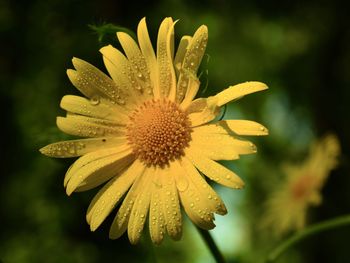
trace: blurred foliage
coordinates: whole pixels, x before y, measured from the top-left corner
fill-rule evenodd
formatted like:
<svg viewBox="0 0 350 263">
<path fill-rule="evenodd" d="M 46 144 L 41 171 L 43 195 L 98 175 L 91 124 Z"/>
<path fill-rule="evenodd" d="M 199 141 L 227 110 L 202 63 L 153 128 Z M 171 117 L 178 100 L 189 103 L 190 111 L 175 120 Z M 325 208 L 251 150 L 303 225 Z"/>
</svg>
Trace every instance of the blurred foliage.
<svg viewBox="0 0 350 263">
<path fill-rule="evenodd" d="M 86 210 L 95 190 L 67 197 L 63 188 L 63 176 L 72 160 L 53 160 L 40 155 L 38 149 L 48 143 L 68 138 L 55 127 L 55 117 L 64 113 L 59 108 L 60 98 L 66 94 L 78 94 L 65 75 L 65 70 L 72 67 L 70 59 L 74 56 L 84 59 L 103 69 L 102 59 L 98 51 L 100 44 L 97 35 L 87 25 L 120 25 L 134 31 L 140 19 L 146 15 L 150 33 L 154 44 L 160 21 L 167 15 L 180 20 L 176 26 L 176 41 L 181 35 L 192 34 L 201 23 L 209 26 L 208 60 L 203 62 L 202 82 L 205 96 L 214 94 L 229 85 L 250 80 L 261 80 L 271 88 L 266 92 L 249 96 L 228 106 L 225 118 L 243 118 L 263 122 L 270 130 L 270 137 L 253 139 L 259 150 L 257 156 L 247 156 L 236 162 L 224 162 L 246 180 L 246 188 L 240 192 L 216 186 L 228 207 L 229 215 L 217 218 L 217 227 L 212 233 L 229 262 L 262 262 L 270 250 L 281 241 L 258 228 L 263 208 L 263 203 L 270 190 L 283 175 L 279 167 L 285 160 L 300 161 L 305 156 L 309 143 L 315 138 L 329 131 L 338 134 L 342 147 L 341 165 L 331 176 L 323 191 L 323 204 L 310 212 L 310 224 L 350 212 L 349 169 L 350 124 L 347 115 L 350 98 L 350 33 L 347 7 L 340 1 L 253 1 L 205 0 L 199 1 L 169 0 L 140 2 L 101 0 L 75 0 L 19 1 L 1 0 L 0 5 L 0 30 L 2 49 L 0 60 L 0 105 L 4 116 L 2 124 L 0 197 L 2 201 L 1 210 L 0 262 L 42 262 L 214 262 L 192 224 L 186 220 L 183 239 L 180 243 L 168 240 L 160 247 L 152 247 L 146 233 L 140 245 L 131 246 L 126 237 L 113 241 L 108 239 L 108 230 L 113 214 L 96 232 L 91 233 L 85 220 Z M 321 234 L 304 241 L 289 251 L 277 262 L 343 262 L 348 256 L 348 238 L 350 231 L 349 227 Z M 101 39 L 112 44 L 118 46 L 117 40 Z"/>
</svg>

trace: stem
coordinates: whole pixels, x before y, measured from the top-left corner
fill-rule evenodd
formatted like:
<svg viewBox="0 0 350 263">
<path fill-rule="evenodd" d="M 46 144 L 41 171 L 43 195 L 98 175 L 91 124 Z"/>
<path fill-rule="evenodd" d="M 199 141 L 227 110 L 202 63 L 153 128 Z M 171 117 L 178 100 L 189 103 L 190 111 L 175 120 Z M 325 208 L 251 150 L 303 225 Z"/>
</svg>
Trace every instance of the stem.
<svg viewBox="0 0 350 263">
<path fill-rule="evenodd" d="M 224 263 L 226 262 L 223 256 L 219 250 L 215 242 L 210 234 L 207 230 L 204 230 L 196 226 L 197 229 L 201 235 L 211 252 L 217 263 Z"/>
<path fill-rule="evenodd" d="M 328 230 L 350 224 L 350 215 L 345 215 L 321 222 L 310 226 L 299 232 L 298 232 L 283 242 L 278 246 L 268 255 L 267 262 L 272 262 L 274 261 L 281 255 L 290 247 L 309 236 Z"/>
</svg>

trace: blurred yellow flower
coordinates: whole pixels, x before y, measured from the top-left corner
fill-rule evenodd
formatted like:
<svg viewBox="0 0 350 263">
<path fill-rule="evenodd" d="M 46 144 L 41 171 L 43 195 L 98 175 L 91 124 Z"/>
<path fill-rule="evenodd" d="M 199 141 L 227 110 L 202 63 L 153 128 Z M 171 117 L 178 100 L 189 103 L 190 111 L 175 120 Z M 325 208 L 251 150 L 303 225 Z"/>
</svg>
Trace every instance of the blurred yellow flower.
<svg viewBox="0 0 350 263">
<path fill-rule="evenodd" d="M 265 84 L 258 82 L 248 82 L 230 87 L 212 97 L 195 99 L 200 83 L 197 77 L 197 71 L 205 51 L 208 38 L 207 26 L 203 25 L 191 36 L 183 36 L 174 57 L 174 21 L 170 18 L 165 18 L 159 28 L 156 54 L 153 49 L 148 33 L 145 18 L 140 21 L 137 32 L 138 44 L 126 33 L 118 32 L 117 36 L 126 55 L 109 45 L 100 49 L 104 62 L 111 79 L 91 64 L 73 57 L 74 70 L 68 69 L 67 74 L 73 84 L 85 97 L 69 95 L 63 97 L 60 106 L 67 111 L 67 117 L 57 117 L 57 125 L 63 132 L 73 135 L 90 138 L 59 142 L 48 145 L 40 150 L 45 155 L 58 158 L 79 157 L 67 171 L 64 182 L 68 196 L 75 191 L 85 191 L 107 182 L 94 198 L 89 206 L 86 218 L 93 232 L 98 227 L 123 198 L 124 199 L 110 228 L 110 238 L 114 239 L 119 237 L 127 230 L 130 242 L 135 244 L 139 239 L 148 215 L 151 239 L 157 244 L 161 243 L 166 232 L 172 238 L 176 240 L 181 237 L 182 225 L 180 202 L 193 222 L 203 229 L 214 229 L 214 213 L 222 215 L 227 213 L 224 203 L 206 181 L 200 172 L 212 180 L 229 187 L 236 189 L 243 187 L 243 182 L 236 174 L 215 161 L 238 159 L 240 155 L 255 153 L 257 148 L 250 142 L 238 139 L 238 135 L 268 135 L 267 129 L 259 123 L 243 120 L 212 121 L 217 117 L 221 106 L 251 93 L 267 89 Z"/>
<path fill-rule="evenodd" d="M 262 227 L 269 227 L 274 230 L 277 236 L 291 230 L 298 230 L 305 226 L 307 210 L 309 206 L 316 206 L 321 204 L 322 199 L 321 190 L 326 181 L 330 173 L 338 164 L 337 159 L 340 153 L 340 147 L 338 139 L 335 135 L 329 134 L 314 143 L 310 148 L 309 155 L 301 165 L 284 165 L 283 170 L 286 175 L 286 179 L 278 185 L 275 186 L 275 190 L 270 195 L 266 203 L 266 211 L 263 216 Z"/>
</svg>

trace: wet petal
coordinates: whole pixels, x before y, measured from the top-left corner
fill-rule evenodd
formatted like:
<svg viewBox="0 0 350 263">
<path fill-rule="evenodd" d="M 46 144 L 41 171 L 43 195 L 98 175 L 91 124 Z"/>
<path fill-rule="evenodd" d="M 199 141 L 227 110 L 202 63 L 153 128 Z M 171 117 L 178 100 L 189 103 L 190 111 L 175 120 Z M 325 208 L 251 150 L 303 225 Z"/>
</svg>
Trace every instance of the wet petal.
<svg viewBox="0 0 350 263">
<path fill-rule="evenodd" d="M 187 158 L 183 158 L 180 162 L 181 166 L 185 169 L 189 180 L 191 180 L 196 187 L 198 192 L 200 193 L 202 202 L 206 203 L 206 204 L 210 209 L 211 212 L 214 212 L 221 215 L 225 215 L 227 212 L 226 208 L 222 200 L 199 173 L 197 169 L 194 166 Z"/>
<path fill-rule="evenodd" d="M 85 61 L 77 58 L 73 58 L 72 62 L 77 71 L 67 69 L 67 73 L 69 78 L 75 87 L 79 89 L 84 95 L 91 99 L 95 99 L 101 97 L 111 101 L 111 103 L 117 106 L 124 106 L 125 104 L 126 95 L 116 84 L 116 83 L 101 71 L 92 65 Z"/>
<path fill-rule="evenodd" d="M 180 73 L 180 72 L 187 49 L 192 38 L 191 36 L 183 36 L 180 41 L 177 51 L 175 56 L 174 63 L 176 74 L 178 77 Z M 178 88 L 178 92 L 181 92 L 181 90 L 184 96 L 186 90 L 181 89 L 179 90 Z M 175 101 L 179 102 L 183 100 L 182 99 L 178 100 Z M 178 95 L 177 96 L 178 98 Z"/>
<path fill-rule="evenodd" d="M 158 34 L 157 47 L 157 59 L 158 67 L 159 85 L 158 90 L 156 87 L 154 93 L 155 98 L 168 97 L 170 101 L 175 101 L 176 91 L 176 82 L 175 71 L 173 65 L 173 59 L 174 37 L 174 24 L 172 18 L 168 17 L 169 18 L 165 18 L 160 26 Z"/>
<path fill-rule="evenodd" d="M 120 147 L 115 153 L 101 157 L 91 160 L 89 154 L 86 155 L 77 160 L 74 166 L 67 172 L 65 180 L 66 182 L 66 191 L 68 195 L 69 195 L 79 187 L 84 186 L 87 190 L 92 188 L 103 183 L 112 177 L 116 175 L 129 164 L 133 160 L 132 151 L 129 147 L 125 146 L 121 151 Z"/>
<path fill-rule="evenodd" d="M 158 173 L 159 169 L 155 171 L 154 179 L 154 183 L 155 185 L 153 190 L 152 193 L 150 205 L 149 222 L 149 229 L 152 242 L 158 245 L 161 243 L 164 237 L 165 229 L 165 220 L 163 212 L 163 201 L 161 197 L 162 184 L 160 182 L 160 178 Z"/>
<path fill-rule="evenodd" d="M 96 138 L 83 139 L 64 141 L 53 143 L 46 146 L 38 150 L 43 154 L 51 157 L 60 158 L 77 157 L 101 149 L 109 148 L 113 148 L 124 145 L 127 143 L 126 137 L 102 137 Z"/>
<path fill-rule="evenodd" d="M 117 35 L 120 42 L 131 65 L 135 76 L 136 76 L 137 81 L 142 87 L 142 95 L 147 98 L 153 98 L 153 85 L 150 78 L 150 75 L 147 63 L 136 42 L 132 38 L 132 37 L 127 34 L 123 32 L 118 32 Z"/>
<path fill-rule="evenodd" d="M 88 209 L 86 217 L 92 231 L 96 230 L 114 208 L 136 179 L 143 173 L 144 169 L 144 165 L 137 160 L 135 160 L 133 164 L 128 168 L 122 172 L 120 176 L 117 176 L 108 182 L 96 195 L 93 199 Z"/>
<path fill-rule="evenodd" d="M 83 97 L 71 95 L 65 95 L 62 99 L 60 104 L 61 108 L 69 112 L 90 117 L 109 120 L 114 121 L 119 124 L 125 124 L 128 120 L 127 116 L 128 112 L 124 110 L 124 109 L 120 107 L 118 108 L 107 100 L 103 98 L 95 97 L 91 99 L 87 99 Z"/>
<path fill-rule="evenodd" d="M 188 176 L 185 169 L 176 161 L 171 165 L 174 165 L 174 169 L 177 169 L 175 178 L 178 191 L 180 199 L 186 213 L 192 221 L 200 227 L 204 229 L 212 229 L 216 226 L 213 222 L 214 216 L 207 205 L 201 198 L 200 194 L 192 181 Z"/>
<path fill-rule="evenodd" d="M 144 191 L 144 187 L 148 180 L 145 175 L 146 170 L 142 173 L 144 174 L 139 175 L 128 192 L 121 206 L 118 211 L 116 216 L 114 219 L 110 229 L 109 236 L 112 239 L 116 239 L 120 237 L 126 230 L 128 226 L 128 222 L 130 217 L 131 211 L 132 210 L 135 203 L 135 201 L 137 197 L 140 192 Z"/>
<path fill-rule="evenodd" d="M 196 168 L 209 178 L 214 181 L 225 186 L 236 189 L 242 188 L 244 185 L 243 181 L 233 172 L 215 161 L 211 160 L 207 158 L 199 152 L 194 149 L 186 148 L 186 155 L 190 161 L 194 164 Z"/>
<path fill-rule="evenodd" d="M 165 219 L 167 232 L 170 237 L 175 240 L 180 240 L 182 233 L 182 221 L 180 208 L 180 204 L 174 177 L 178 171 L 173 167 L 175 166 L 170 166 L 170 169 L 168 168 L 161 169 L 160 174 L 160 179 L 162 183 L 161 194 L 160 193 L 163 206 L 163 214 Z"/>
<path fill-rule="evenodd" d="M 158 66 L 156 56 L 150 40 L 146 23 L 146 19 L 144 17 L 140 22 L 138 26 L 137 32 L 138 40 L 142 53 L 145 58 L 147 64 L 150 71 L 150 75 L 151 81 L 153 84 L 154 89 L 158 87 Z"/>
<path fill-rule="evenodd" d="M 139 192 L 135 200 L 130 216 L 128 224 L 128 236 L 131 244 L 137 244 L 141 236 L 149 209 L 151 197 L 154 187 L 153 183 L 154 173 L 154 169 L 148 168 L 144 175 L 147 179 L 142 188 Z"/>
<path fill-rule="evenodd" d="M 198 90 L 198 88 L 194 95 L 191 93 L 194 91 L 188 92 L 186 91 L 186 87 L 190 87 L 189 82 L 190 79 L 197 79 L 197 72 L 202 60 L 206 48 L 208 37 L 208 31 L 206 26 L 202 24 L 202 26 L 198 28 L 194 35 L 189 44 L 186 52 L 184 56 L 183 61 L 181 68 L 177 87 L 178 91 L 177 101 L 181 102 L 184 95 L 185 97 L 190 96 L 193 100 Z M 190 100 L 188 97 L 186 101 Z"/>
<path fill-rule="evenodd" d="M 58 128 L 65 133 L 82 137 L 94 137 L 117 136 L 124 136 L 127 129 L 123 126 L 116 125 L 115 123 L 100 119 L 91 118 L 78 115 L 69 115 L 66 117 L 57 117 L 56 123 Z"/>
<path fill-rule="evenodd" d="M 191 103 L 195 97 L 198 91 L 200 84 L 199 80 L 196 78 L 189 78 L 187 82 L 188 88 L 187 86 L 186 94 L 184 99 L 181 103 L 181 108 L 187 108 Z"/>
<path fill-rule="evenodd" d="M 188 112 L 191 123 L 192 128 L 193 127 L 198 126 L 211 121 L 219 114 L 220 108 L 216 106 L 217 101 L 214 97 L 210 97 L 206 99 L 202 98 L 197 99 L 191 102 L 188 108 L 183 108 Z"/>
<path fill-rule="evenodd" d="M 254 81 L 250 81 L 232 86 L 215 95 L 215 98 L 217 98 L 217 106 L 221 107 L 222 106 L 227 103 L 231 101 L 236 100 L 248 94 L 268 89 L 268 87 L 263 83 Z"/>
</svg>

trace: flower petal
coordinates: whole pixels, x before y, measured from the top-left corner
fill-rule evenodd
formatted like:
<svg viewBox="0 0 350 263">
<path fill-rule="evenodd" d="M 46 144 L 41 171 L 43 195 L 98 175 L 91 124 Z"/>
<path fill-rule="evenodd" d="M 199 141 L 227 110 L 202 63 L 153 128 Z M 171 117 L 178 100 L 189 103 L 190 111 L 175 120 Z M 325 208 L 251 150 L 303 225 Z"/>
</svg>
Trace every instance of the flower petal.
<svg viewBox="0 0 350 263">
<path fill-rule="evenodd" d="M 128 165 L 133 158 L 132 154 L 132 150 L 127 146 L 119 148 L 114 148 L 106 149 L 91 153 L 79 158 L 67 172 L 65 180 L 67 194 L 69 195 L 78 187 L 90 183 L 95 185 L 100 184 L 106 181 L 113 176 L 117 175 L 120 171 Z"/>
<path fill-rule="evenodd" d="M 95 138 L 83 139 L 64 141 L 53 143 L 48 145 L 44 147 L 39 150 L 42 154 L 52 157 L 58 158 L 77 157 L 104 148 L 114 148 L 123 145 L 127 143 L 126 137 L 101 137 L 99 138 Z"/>
<path fill-rule="evenodd" d="M 159 87 L 154 90 L 154 94 L 155 98 L 168 97 L 170 101 L 175 101 L 176 91 L 176 82 L 175 71 L 173 65 L 173 59 L 174 37 L 174 24 L 173 19 L 169 17 L 164 19 L 160 26 L 158 34 L 157 47 L 157 59 L 158 67 Z"/>
<path fill-rule="evenodd" d="M 106 75 L 101 71 L 92 65 L 87 62 L 77 58 L 73 58 L 72 61 L 76 71 L 72 70 L 66 70 L 69 78 L 75 87 L 79 89 L 84 95 L 91 99 L 97 100 L 101 97 L 111 101 L 112 104 L 123 106 L 125 105 L 126 95 L 115 83 L 115 82 Z"/>
<path fill-rule="evenodd" d="M 181 38 L 177 51 L 175 56 L 174 63 L 176 73 L 177 77 L 179 76 L 180 72 L 186 52 L 190 42 L 192 39 L 192 37 L 186 35 Z M 185 94 L 186 90 L 180 89 L 179 90 L 179 86 L 177 92 L 182 92 L 183 94 L 182 96 Z M 182 97 L 180 100 L 177 99 L 176 101 L 178 102 L 182 101 Z M 178 99 L 178 94 L 177 93 L 177 97 Z"/>
<path fill-rule="evenodd" d="M 132 66 L 134 74 L 137 78 L 138 83 L 143 87 L 142 94 L 144 97 L 149 98 L 153 97 L 153 85 L 150 78 L 150 75 L 147 63 L 137 44 L 132 37 L 127 34 L 123 32 L 117 32 L 117 36 L 122 46 L 129 61 Z"/>
<path fill-rule="evenodd" d="M 188 81 L 186 93 L 184 100 L 180 103 L 181 108 L 187 108 L 191 103 L 195 97 L 198 91 L 200 84 L 199 80 L 196 78 L 189 78 Z"/>
<path fill-rule="evenodd" d="M 206 147 L 209 151 L 216 148 L 219 149 L 227 147 L 232 147 L 232 151 L 235 150 L 237 154 L 241 155 L 242 154 L 251 154 L 257 152 L 256 146 L 252 143 L 248 141 L 240 140 L 231 135 L 225 134 L 226 133 L 219 134 L 221 133 L 215 133 L 216 129 L 214 128 L 220 126 L 213 126 L 206 125 L 204 126 L 194 128 L 191 134 L 192 139 L 192 143 L 198 147 L 202 148 Z"/>
<path fill-rule="evenodd" d="M 247 120 L 223 120 L 225 121 L 220 121 L 219 124 L 223 127 L 228 129 L 239 135 L 263 136 L 268 135 L 268 129 L 262 125 L 256 122 Z"/>
<path fill-rule="evenodd" d="M 213 229 L 216 225 L 213 223 L 214 217 L 213 213 L 208 208 L 207 204 L 200 199 L 200 194 L 192 181 L 188 176 L 184 168 L 176 161 L 172 164 L 177 171 L 175 175 L 176 184 L 181 202 L 185 210 L 185 211 L 192 221 L 200 227 L 204 229 Z"/>
<path fill-rule="evenodd" d="M 190 161 L 186 158 L 182 158 L 180 161 L 181 166 L 186 170 L 186 173 L 188 177 L 193 183 L 196 187 L 198 192 L 201 194 L 201 198 L 202 202 L 206 203 L 209 208 L 210 208 L 211 212 L 214 212 L 221 215 L 225 215 L 227 212 L 226 208 L 222 200 L 199 173 L 198 171 Z"/>
<path fill-rule="evenodd" d="M 115 124 L 114 125 L 106 120 L 92 118 L 86 117 L 79 115 L 69 115 L 66 117 L 57 117 L 56 123 L 58 128 L 65 133 L 82 137 L 93 137 L 116 136 L 124 136 L 126 130 L 124 126 L 120 126 Z"/>
<path fill-rule="evenodd" d="M 144 187 L 148 180 L 145 175 L 147 168 L 146 168 L 141 175 L 139 175 L 137 179 L 134 182 L 131 188 L 128 192 L 114 219 L 110 229 L 109 236 L 112 239 L 116 239 L 120 237 L 126 230 L 128 226 L 129 219 L 136 199 L 139 193 L 145 190 Z"/>
<path fill-rule="evenodd" d="M 161 243 L 164 237 L 165 229 L 165 220 L 163 212 L 163 201 L 161 197 L 161 193 L 162 187 L 161 183 L 156 183 L 161 180 L 160 179 L 158 172 L 160 170 L 156 170 L 155 173 L 154 178 L 155 184 L 154 189 L 152 193 L 150 205 L 149 220 L 149 229 L 152 242 L 158 245 Z"/>
<path fill-rule="evenodd" d="M 150 75 L 151 81 L 153 84 L 154 89 L 158 87 L 159 86 L 158 81 L 158 66 L 157 61 L 154 50 L 151 43 L 148 32 L 145 18 L 143 18 L 139 23 L 137 31 L 138 40 L 142 53 L 145 58 L 147 64 L 150 71 Z"/>
<path fill-rule="evenodd" d="M 128 224 L 128 236 L 131 243 L 135 244 L 139 241 L 149 209 L 151 197 L 154 187 L 153 179 L 154 177 L 154 168 L 147 168 L 143 176 L 148 178 L 143 185 L 142 190 L 139 191 L 135 200 L 130 216 Z"/>
<path fill-rule="evenodd" d="M 225 186 L 236 189 L 242 188 L 244 185 L 243 181 L 233 172 L 216 162 L 207 158 L 199 152 L 192 148 L 186 148 L 186 155 L 190 161 L 194 164 L 196 168 L 209 178 L 214 181 Z"/>
<path fill-rule="evenodd" d="M 217 98 L 217 106 L 221 107 L 222 105 L 226 104 L 231 101 L 234 100 L 238 99 L 248 94 L 268 89 L 268 87 L 263 83 L 254 81 L 250 81 L 232 86 L 215 95 L 215 98 Z"/>
<path fill-rule="evenodd" d="M 61 108 L 69 112 L 90 117 L 109 120 L 114 121 L 119 124 L 124 124 L 128 121 L 127 112 L 121 107 L 117 108 L 107 100 L 103 98 L 97 99 L 97 97 L 89 100 L 83 97 L 71 95 L 67 95 L 62 98 L 60 105 Z"/>
<path fill-rule="evenodd" d="M 203 25 L 198 28 L 189 44 L 185 55 L 183 61 L 181 68 L 177 87 L 178 91 L 177 101 L 181 102 L 184 95 L 185 97 L 190 96 L 191 100 L 194 98 L 198 90 L 198 88 L 193 96 L 193 91 L 189 92 L 186 92 L 186 87 L 190 87 L 189 82 L 190 79 L 197 79 L 197 72 L 202 60 L 205 50 L 207 44 L 208 36 L 208 31 L 207 26 Z M 186 99 L 188 102 L 189 98 Z"/>
<path fill-rule="evenodd" d="M 133 164 L 118 176 L 115 177 L 106 184 L 95 196 L 89 206 L 86 217 L 92 231 L 96 230 L 105 219 L 127 191 L 135 180 L 139 176 L 143 173 L 144 169 L 144 165 L 137 160 L 135 160 Z"/>
<path fill-rule="evenodd" d="M 181 239 L 182 231 L 182 222 L 179 199 L 174 177 L 177 172 L 180 172 L 176 169 L 173 168 L 175 167 L 171 165 L 169 169 L 165 168 L 160 170 L 160 179 L 162 183 L 161 194 L 160 194 L 163 206 L 163 213 L 165 218 L 166 226 L 168 234 L 172 239 L 177 240 Z"/>
<path fill-rule="evenodd" d="M 217 105 L 217 101 L 214 97 L 210 97 L 206 99 L 204 98 L 200 98 L 193 101 L 190 104 L 187 108 L 182 108 L 187 111 L 189 115 L 188 115 L 191 122 L 191 126 L 193 127 L 198 126 L 211 121 L 217 116 L 220 110 L 220 109 Z"/>
</svg>

